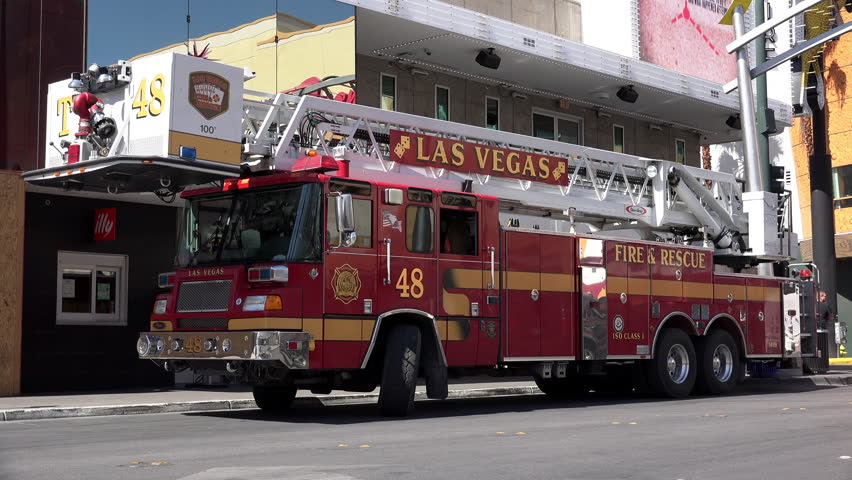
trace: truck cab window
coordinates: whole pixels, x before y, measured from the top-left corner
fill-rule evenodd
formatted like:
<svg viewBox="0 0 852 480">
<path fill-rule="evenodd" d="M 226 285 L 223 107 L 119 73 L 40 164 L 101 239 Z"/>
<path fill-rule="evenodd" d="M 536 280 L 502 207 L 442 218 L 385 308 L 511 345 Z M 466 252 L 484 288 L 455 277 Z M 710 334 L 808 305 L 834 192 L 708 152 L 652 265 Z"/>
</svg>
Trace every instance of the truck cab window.
<svg viewBox="0 0 852 480">
<path fill-rule="evenodd" d="M 441 253 L 461 255 L 477 255 L 477 212 L 461 211 L 457 210 L 441 209 L 441 221 L 440 230 Z"/>
<path fill-rule="evenodd" d="M 406 210 L 406 246 L 409 251 L 415 253 L 431 253 L 435 250 L 433 246 L 434 240 L 434 212 L 432 208 L 428 206 L 418 205 L 409 205 Z"/>
</svg>

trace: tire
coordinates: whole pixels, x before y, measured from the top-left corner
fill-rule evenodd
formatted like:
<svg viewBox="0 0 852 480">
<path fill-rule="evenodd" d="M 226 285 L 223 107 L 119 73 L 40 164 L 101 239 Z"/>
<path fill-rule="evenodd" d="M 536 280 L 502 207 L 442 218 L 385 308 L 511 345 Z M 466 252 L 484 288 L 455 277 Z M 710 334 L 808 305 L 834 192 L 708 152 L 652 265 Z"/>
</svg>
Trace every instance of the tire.
<svg viewBox="0 0 852 480">
<path fill-rule="evenodd" d="M 676 329 L 664 329 L 655 350 L 656 357 L 646 362 L 646 372 L 649 385 L 653 393 L 660 396 L 674 398 L 680 398 L 688 396 L 691 392 L 696 382 L 696 353 L 689 336 L 683 331 Z"/>
<path fill-rule="evenodd" d="M 288 409 L 291 405 L 296 395 L 297 391 L 296 387 L 283 385 L 255 385 L 253 388 L 253 397 L 258 407 L 264 412 L 275 413 L 279 413 Z"/>
<path fill-rule="evenodd" d="M 397 325 L 392 328 L 387 338 L 379 399 L 379 408 L 382 415 L 400 417 L 408 415 L 414 408 L 414 401 L 416 382 L 418 373 L 421 344 L 421 337 L 419 327 L 412 325 Z"/>
<path fill-rule="evenodd" d="M 591 389 L 591 384 L 587 379 L 580 377 L 556 378 L 542 378 L 537 375 L 534 379 L 536 384 L 541 391 L 549 397 L 560 399 L 581 397 L 589 393 Z"/>
<path fill-rule="evenodd" d="M 697 352 L 698 364 L 696 387 L 699 392 L 714 395 L 720 395 L 727 394 L 734 390 L 740 378 L 742 367 L 737 346 L 730 334 L 723 330 L 714 330 L 698 344 Z"/>
</svg>

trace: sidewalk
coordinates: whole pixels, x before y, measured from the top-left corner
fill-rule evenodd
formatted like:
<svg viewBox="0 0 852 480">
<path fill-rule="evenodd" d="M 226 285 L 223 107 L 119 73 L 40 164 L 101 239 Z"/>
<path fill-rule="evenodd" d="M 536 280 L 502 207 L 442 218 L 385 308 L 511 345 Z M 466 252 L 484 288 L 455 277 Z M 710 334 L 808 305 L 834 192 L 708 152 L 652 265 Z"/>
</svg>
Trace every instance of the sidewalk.
<svg viewBox="0 0 852 480">
<path fill-rule="evenodd" d="M 243 386 L 227 386 L 220 388 L 193 387 L 189 388 L 147 389 L 65 394 L 66 393 L 0 398 L 0 421 L 27 420 L 74 417 L 210 411 L 219 410 L 240 410 L 257 408 L 253 400 L 250 388 Z M 532 381 L 526 377 L 512 377 L 502 378 L 479 377 L 450 382 L 449 399 L 474 398 L 509 395 L 529 395 L 541 393 Z M 753 389 L 783 385 L 813 387 L 836 387 L 852 385 L 852 370 L 838 369 L 823 375 L 803 376 L 780 376 L 776 378 L 749 378 L 742 387 Z M 307 391 L 300 391 L 293 406 L 341 405 L 377 402 L 378 393 L 376 389 L 370 393 L 354 393 L 334 391 L 329 395 L 314 395 Z M 416 400 L 426 400 L 425 387 L 418 386 Z"/>
</svg>

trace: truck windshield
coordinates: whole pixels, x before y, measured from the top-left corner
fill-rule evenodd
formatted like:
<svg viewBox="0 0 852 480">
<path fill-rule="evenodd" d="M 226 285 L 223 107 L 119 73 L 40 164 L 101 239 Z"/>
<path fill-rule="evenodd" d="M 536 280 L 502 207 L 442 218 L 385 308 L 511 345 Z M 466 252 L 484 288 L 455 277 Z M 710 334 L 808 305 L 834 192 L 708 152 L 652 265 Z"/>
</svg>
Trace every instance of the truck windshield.
<svg viewBox="0 0 852 480">
<path fill-rule="evenodd" d="M 322 251 L 321 224 L 321 184 L 305 184 L 281 186 L 257 191 L 229 193 L 191 199 L 181 222 L 176 266 L 182 268 L 202 265 L 262 262 L 320 262 Z"/>
</svg>

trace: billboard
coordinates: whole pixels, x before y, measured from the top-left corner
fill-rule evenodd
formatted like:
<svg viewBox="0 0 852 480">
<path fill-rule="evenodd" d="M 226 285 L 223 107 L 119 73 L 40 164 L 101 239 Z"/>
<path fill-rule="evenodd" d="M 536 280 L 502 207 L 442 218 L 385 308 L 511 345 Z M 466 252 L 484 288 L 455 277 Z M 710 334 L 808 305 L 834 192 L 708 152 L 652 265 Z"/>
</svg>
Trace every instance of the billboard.
<svg viewBox="0 0 852 480">
<path fill-rule="evenodd" d="M 730 4 L 731 0 L 634 0 L 639 6 L 634 11 L 638 18 L 638 51 L 640 59 L 679 72 L 723 84 L 735 78 L 736 74 L 736 63 L 735 56 L 727 53 L 724 47 L 735 39 L 733 29 L 730 25 L 719 25 L 720 21 Z"/>
</svg>

